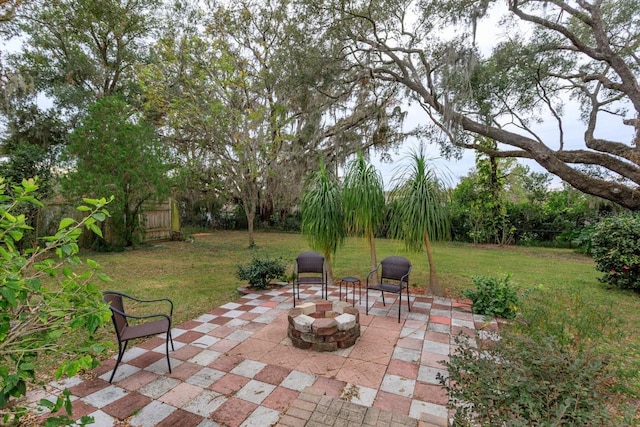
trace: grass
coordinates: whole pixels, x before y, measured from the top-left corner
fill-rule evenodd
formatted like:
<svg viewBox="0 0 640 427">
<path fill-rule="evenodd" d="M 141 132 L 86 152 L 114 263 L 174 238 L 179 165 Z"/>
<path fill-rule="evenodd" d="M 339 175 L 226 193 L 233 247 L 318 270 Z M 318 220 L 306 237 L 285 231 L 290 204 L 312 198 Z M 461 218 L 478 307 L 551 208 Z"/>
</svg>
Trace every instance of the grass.
<svg viewBox="0 0 640 427">
<path fill-rule="evenodd" d="M 114 281 L 103 285 L 104 289 L 116 290 L 142 297 L 170 297 L 176 304 L 174 315 L 176 324 L 196 317 L 220 305 L 238 298 L 237 288 L 245 284 L 235 277 L 236 265 L 251 261 L 253 253 L 283 258 L 291 266 L 298 253 L 310 249 L 303 237 L 297 234 L 273 233 L 255 233 L 256 249 L 249 249 L 247 234 L 242 231 L 218 231 L 211 233 L 193 235 L 190 241 L 157 243 L 121 253 L 86 253 L 86 257 L 96 260 Z M 598 275 L 590 258 L 565 249 L 483 246 L 453 243 L 438 243 L 433 247 L 441 284 L 449 296 L 459 296 L 462 289 L 470 288 L 473 275 L 495 276 L 510 275 L 511 281 L 523 288 L 542 286 L 549 297 L 568 302 L 580 294 L 580 299 L 605 310 L 607 314 L 596 321 L 605 323 L 602 327 L 607 329 L 617 324 L 619 341 L 603 343 L 602 350 L 610 354 L 623 378 L 621 389 L 630 396 L 640 396 L 640 381 L 637 377 L 640 351 L 640 340 L 637 333 L 640 329 L 639 298 L 637 293 L 606 289 L 597 279 Z M 364 279 L 370 269 L 369 250 L 364 239 L 349 238 L 336 255 L 334 262 L 334 279 L 354 275 Z M 394 240 L 376 239 L 378 259 L 395 254 L 406 256 L 414 263 L 410 283 L 424 288 L 428 285 L 428 267 L 426 254 L 405 251 L 403 243 Z M 104 335 L 113 333 L 109 326 Z"/>
</svg>

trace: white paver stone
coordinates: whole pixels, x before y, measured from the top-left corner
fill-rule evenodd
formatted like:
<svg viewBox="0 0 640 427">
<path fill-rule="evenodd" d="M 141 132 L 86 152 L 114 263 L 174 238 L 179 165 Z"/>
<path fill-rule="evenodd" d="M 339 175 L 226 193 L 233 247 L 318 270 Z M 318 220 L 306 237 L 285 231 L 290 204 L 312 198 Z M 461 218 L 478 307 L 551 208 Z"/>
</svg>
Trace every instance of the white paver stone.
<svg viewBox="0 0 640 427">
<path fill-rule="evenodd" d="M 311 332 L 311 327 L 315 319 L 309 316 L 302 314 L 303 315 L 296 316 L 293 320 L 295 329 L 301 332 Z M 315 303 L 314 306 L 315 309 Z"/>
<path fill-rule="evenodd" d="M 333 319 L 337 322 L 337 327 L 339 331 L 345 331 L 355 327 L 356 323 L 356 316 L 352 314 L 343 313 Z"/>
</svg>

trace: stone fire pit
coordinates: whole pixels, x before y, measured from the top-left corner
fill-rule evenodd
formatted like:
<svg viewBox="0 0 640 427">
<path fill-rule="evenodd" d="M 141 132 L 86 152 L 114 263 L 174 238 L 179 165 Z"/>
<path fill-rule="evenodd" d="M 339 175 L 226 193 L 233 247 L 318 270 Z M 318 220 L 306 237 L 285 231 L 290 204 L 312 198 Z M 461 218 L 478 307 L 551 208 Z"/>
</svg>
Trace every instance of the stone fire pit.
<svg viewBox="0 0 640 427">
<path fill-rule="evenodd" d="M 357 308 L 351 307 L 348 303 L 340 301 L 333 301 L 320 300 L 313 302 L 306 302 L 290 310 L 288 316 L 288 335 L 296 348 L 305 349 L 312 349 L 316 351 L 331 351 L 352 346 L 360 335 L 359 312 Z"/>
</svg>

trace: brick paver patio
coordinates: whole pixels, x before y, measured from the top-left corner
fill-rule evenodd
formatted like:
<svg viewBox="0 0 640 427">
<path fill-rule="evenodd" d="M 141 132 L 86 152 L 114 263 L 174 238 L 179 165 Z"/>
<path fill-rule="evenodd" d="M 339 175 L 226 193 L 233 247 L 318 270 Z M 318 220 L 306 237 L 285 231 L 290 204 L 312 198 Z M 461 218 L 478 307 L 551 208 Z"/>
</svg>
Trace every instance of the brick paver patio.
<svg viewBox="0 0 640 427">
<path fill-rule="evenodd" d="M 173 328 L 175 351 L 170 353 L 173 373 L 169 374 L 164 356 L 164 338 L 158 337 L 140 342 L 127 351 L 111 385 L 108 380 L 115 363 L 112 357 L 89 375 L 48 384 L 46 391 L 30 392 L 31 401 L 50 398 L 66 387 L 73 393 L 74 417 L 93 416 L 97 425 L 230 427 L 269 426 L 446 426 L 451 415 L 446 407 L 447 395 L 437 379 L 438 374 L 448 375 L 442 363 L 455 349 L 454 337 L 460 333 L 474 340 L 476 329 L 497 330 L 497 324 L 471 314 L 469 303 L 441 298 L 411 295 L 411 313 L 403 304 L 401 324 L 397 322 L 397 302 L 392 295 L 385 295 L 387 306 L 383 307 L 379 292 L 370 293 L 370 315 L 365 315 L 364 299 L 357 306 L 360 311 L 361 336 L 353 347 L 321 353 L 295 348 L 287 336 L 287 311 L 292 308 L 291 289 L 284 289 L 247 295 Z M 302 298 L 315 299 L 321 296 L 320 287 L 302 287 Z M 329 294 L 329 300 L 338 299 L 338 287 Z"/>
</svg>

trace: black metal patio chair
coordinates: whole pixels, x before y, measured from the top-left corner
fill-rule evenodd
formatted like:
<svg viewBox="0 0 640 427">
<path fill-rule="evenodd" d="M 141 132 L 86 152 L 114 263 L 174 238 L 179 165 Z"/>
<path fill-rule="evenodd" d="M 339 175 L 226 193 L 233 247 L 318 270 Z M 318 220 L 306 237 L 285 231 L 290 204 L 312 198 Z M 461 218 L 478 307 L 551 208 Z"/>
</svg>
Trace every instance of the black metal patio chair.
<svg viewBox="0 0 640 427">
<path fill-rule="evenodd" d="M 170 299 L 166 298 L 148 300 L 136 298 L 119 292 L 111 291 L 103 292 L 104 299 L 110 306 L 112 314 L 112 318 L 118 342 L 118 355 L 117 360 L 109 381 L 111 383 L 114 377 L 119 364 L 126 350 L 129 341 L 135 339 L 166 333 L 166 355 L 169 371 L 171 374 L 171 366 L 169 356 L 169 341 L 173 350 L 175 350 L 172 339 L 171 330 L 171 323 L 173 308 L 173 303 Z M 169 313 L 158 313 L 147 315 L 136 315 L 129 313 L 125 310 L 124 302 L 126 300 L 142 304 L 164 302 L 169 304 Z M 129 319 L 135 319 L 135 324 L 130 325 Z"/>
<path fill-rule="evenodd" d="M 296 287 L 297 289 L 297 296 L 300 300 L 300 284 L 321 284 L 321 292 L 324 292 L 324 299 L 328 298 L 327 279 L 327 275 L 325 259 L 323 255 L 317 252 L 308 251 L 299 254 L 295 261 L 293 272 L 293 305 L 296 306 Z"/>
<path fill-rule="evenodd" d="M 400 316 L 402 300 L 402 293 L 406 288 L 406 298 L 409 311 L 411 311 L 409 296 L 409 277 L 412 267 L 411 263 L 407 258 L 399 256 L 391 256 L 382 260 L 376 269 L 372 270 L 367 276 L 366 281 L 366 312 L 368 315 L 369 307 L 368 300 L 369 290 L 379 290 L 382 294 L 383 305 L 386 306 L 384 295 L 385 292 L 394 293 L 399 295 L 398 306 L 398 322 L 400 322 Z M 377 281 L 373 281 L 373 277 L 378 277 Z"/>
</svg>

